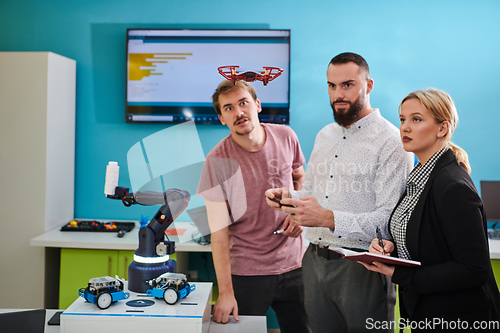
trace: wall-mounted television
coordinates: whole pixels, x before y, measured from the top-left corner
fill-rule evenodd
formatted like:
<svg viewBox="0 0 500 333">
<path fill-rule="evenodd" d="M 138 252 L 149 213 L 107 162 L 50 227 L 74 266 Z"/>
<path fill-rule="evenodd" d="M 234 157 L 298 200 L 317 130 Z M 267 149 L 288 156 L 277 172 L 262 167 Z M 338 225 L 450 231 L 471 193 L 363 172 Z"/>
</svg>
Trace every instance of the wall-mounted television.
<svg viewBox="0 0 500 333">
<path fill-rule="evenodd" d="M 255 87 L 263 109 L 259 116 L 262 122 L 289 124 L 290 66 L 290 30 L 278 30 L 220 29 L 216 30 L 184 29 L 127 29 L 126 122 L 147 122 L 180 123 L 193 120 L 200 124 L 220 124 L 212 104 L 212 95 L 219 84 L 225 79 L 218 71 L 218 67 L 234 65 L 243 70 L 255 71 L 264 67 L 278 67 L 283 69 L 282 75 L 265 85 L 260 80 L 250 83 Z"/>
</svg>

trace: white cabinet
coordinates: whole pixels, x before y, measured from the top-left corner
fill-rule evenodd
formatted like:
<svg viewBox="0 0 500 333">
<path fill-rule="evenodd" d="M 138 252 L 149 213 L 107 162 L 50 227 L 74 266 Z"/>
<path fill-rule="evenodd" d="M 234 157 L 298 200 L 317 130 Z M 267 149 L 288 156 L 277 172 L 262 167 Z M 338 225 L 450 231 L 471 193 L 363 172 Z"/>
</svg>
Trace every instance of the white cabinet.
<svg viewBox="0 0 500 333">
<path fill-rule="evenodd" d="M 38 247 L 31 247 L 29 243 L 30 239 L 70 220 L 74 215 L 75 88 L 76 76 L 76 61 L 50 52 L 0 52 L 0 272 L 0 308 L 44 308 L 44 301 L 46 273 L 45 268 L 45 249 Z M 46 275 L 51 278 L 49 271 Z"/>
</svg>

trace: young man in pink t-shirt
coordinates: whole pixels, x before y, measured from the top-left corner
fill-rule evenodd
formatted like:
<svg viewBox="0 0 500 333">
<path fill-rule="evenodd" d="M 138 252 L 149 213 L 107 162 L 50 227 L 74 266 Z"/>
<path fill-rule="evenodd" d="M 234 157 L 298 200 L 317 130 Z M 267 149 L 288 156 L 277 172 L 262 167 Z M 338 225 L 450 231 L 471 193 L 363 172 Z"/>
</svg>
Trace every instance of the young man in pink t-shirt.
<svg viewBox="0 0 500 333">
<path fill-rule="evenodd" d="M 282 332 L 310 332 L 303 304 L 303 288 L 301 262 L 304 251 L 302 228 L 292 222 L 289 216 L 267 206 L 264 191 L 271 187 L 290 186 L 299 190 L 305 173 L 303 167 L 305 161 L 296 134 L 286 125 L 260 124 L 258 115 L 262 108 L 252 85 L 243 81 L 224 81 L 219 86 L 213 96 L 214 107 L 222 124 L 227 126 L 231 133 L 217 144 L 207 156 L 198 189 L 198 195 L 204 197 L 211 231 L 212 252 L 219 290 L 219 297 L 213 309 L 213 319 L 217 322 L 227 323 L 231 313 L 236 321 L 239 315 L 265 315 L 270 306 L 274 309 Z M 275 234 L 278 229 L 283 232 Z"/>
</svg>

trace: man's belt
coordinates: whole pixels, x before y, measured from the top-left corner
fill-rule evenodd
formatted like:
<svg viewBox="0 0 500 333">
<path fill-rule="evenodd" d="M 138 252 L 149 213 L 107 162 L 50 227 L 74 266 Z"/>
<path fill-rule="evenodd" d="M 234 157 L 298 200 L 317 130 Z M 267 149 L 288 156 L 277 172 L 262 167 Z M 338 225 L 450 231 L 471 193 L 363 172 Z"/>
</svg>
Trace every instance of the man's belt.
<svg viewBox="0 0 500 333">
<path fill-rule="evenodd" d="M 314 244 L 311 243 L 310 245 L 312 248 L 314 253 L 318 256 L 325 259 L 329 260 L 334 259 L 339 259 L 343 256 L 339 253 L 328 249 L 328 247 L 321 246 Z M 344 247 L 345 249 L 358 252 L 365 252 L 366 250 L 354 248 L 348 248 Z"/>
</svg>

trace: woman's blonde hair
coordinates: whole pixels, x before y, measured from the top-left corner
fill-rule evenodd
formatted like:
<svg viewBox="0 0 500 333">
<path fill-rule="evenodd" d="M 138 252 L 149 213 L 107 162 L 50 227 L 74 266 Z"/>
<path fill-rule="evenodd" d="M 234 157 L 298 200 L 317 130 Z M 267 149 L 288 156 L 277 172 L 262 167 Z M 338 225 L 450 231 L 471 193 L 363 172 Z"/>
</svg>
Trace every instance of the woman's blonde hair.
<svg viewBox="0 0 500 333">
<path fill-rule="evenodd" d="M 444 137 L 446 144 L 454 154 L 458 163 L 470 174 L 471 168 L 468 159 L 468 154 L 461 148 L 457 145 L 451 142 L 451 138 L 459 120 L 457 111 L 454 103 L 450 95 L 443 91 L 433 88 L 428 88 L 430 89 L 415 91 L 409 94 L 403 99 L 399 107 L 399 112 L 401 112 L 401 107 L 404 102 L 410 99 L 417 99 L 425 108 L 431 112 L 434 118 L 439 123 L 444 121 L 448 121 L 450 125 L 449 130 Z"/>
</svg>

